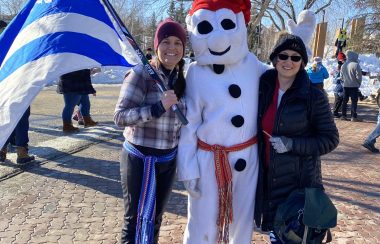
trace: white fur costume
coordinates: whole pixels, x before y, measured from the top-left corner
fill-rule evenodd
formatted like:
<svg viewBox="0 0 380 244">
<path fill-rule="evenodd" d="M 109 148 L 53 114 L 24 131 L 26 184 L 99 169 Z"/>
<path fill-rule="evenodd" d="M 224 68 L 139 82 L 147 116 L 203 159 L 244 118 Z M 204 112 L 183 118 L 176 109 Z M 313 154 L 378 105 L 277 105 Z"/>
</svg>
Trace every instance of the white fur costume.
<svg viewBox="0 0 380 244">
<path fill-rule="evenodd" d="M 316 20 L 314 12 L 313 12 L 309 10 L 304 10 L 298 15 L 297 20 L 298 26 L 292 19 L 288 20 L 288 28 L 289 32 L 300 37 L 303 41 L 305 45 L 307 50 L 308 56 L 312 56 L 312 52 L 308 45 L 310 43 L 316 24 Z"/>
<path fill-rule="evenodd" d="M 189 31 L 191 43 L 195 54 L 196 62 L 192 63 L 188 70 L 186 79 L 187 85 L 186 89 L 187 117 L 189 124 L 182 127 L 179 145 L 178 160 L 178 176 L 180 181 L 184 181 L 186 187 L 189 192 L 188 213 L 188 224 L 185 232 L 184 243 L 195 244 L 209 243 L 217 244 L 218 189 L 215 176 L 214 153 L 202 150 L 197 147 L 197 140 L 199 139 L 211 145 L 231 146 L 245 142 L 255 136 L 257 131 L 257 117 L 259 77 L 268 67 L 257 59 L 253 54 L 248 51 L 247 40 L 247 33 L 243 13 L 235 13 L 228 9 L 223 8 L 215 11 L 200 9 L 187 18 L 187 27 Z M 229 228 L 229 244 L 246 244 L 251 243 L 253 227 L 253 216 L 258 170 L 257 144 L 240 151 L 229 153 L 229 161 L 232 173 L 233 190 L 233 220 Z M 198 25 L 207 23 L 212 26 L 210 33 L 200 33 Z M 221 23 L 227 19 L 235 23 L 235 28 L 226 30 Z M 214 64 L 223 65 L 224 69 L 221 73 L 213 68 Z M 235 163 L 245 161 L 245 167 L 239 166 L 239 171 L 235 169 Z M 240 116 L 240 124 L 231 121 Z"/>
</svg>

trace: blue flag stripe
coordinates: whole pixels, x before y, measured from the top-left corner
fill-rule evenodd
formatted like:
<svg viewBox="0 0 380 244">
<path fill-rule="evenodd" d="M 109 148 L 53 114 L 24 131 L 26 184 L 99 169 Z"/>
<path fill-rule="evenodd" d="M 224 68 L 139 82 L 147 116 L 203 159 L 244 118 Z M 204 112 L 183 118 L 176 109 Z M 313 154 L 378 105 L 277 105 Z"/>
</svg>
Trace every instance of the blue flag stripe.
<svg viewBox="0 0 380 244">
<path fill-rule="evenodd" d="M 75 53 L 86 56 L 102 64 L 105 63 L 109 65 L 121 65 L 129 67 L 133 66 L 126 61 L 124 57 L 117 53 L 106 43 L 100 40 L 85 34 L 70 32 L 59 32 L 47 35 L 32 41 L 18 50 L 9 58 L 1 69 L 0 76 L 0 82 L 10 74 L 26 63 L 36 60 L 42 57 L 54 54 L 70 52 L 71 53 Z M 86 43 L 86 45 L 80 46 L 76 43 Z M 45 49 L 40 44 L 45 44 Z M 50 46 L 46 46 L 47 42 Z M 92 49 L 96 46 L 96 50 Z M 26 53 L 29 55 L 24 55 Z"/>
<path fill-rule="evenodd" d="M 29 14 L 34 5 L 33 1 L 29 1 L 20 12 L 11 22 L 8 26 L 6 30 L 1 33 L 0 38 L 0 67 L 8 51 L 14 40 L 18 34 Z M 11 30 L 9 29 L 12 28 Z"/>
<path fill-rule="evenodd" d="M 14 52 L 21 48 L 29 42 L 33 40 L 55 32 L 68 32 L 66 33 L 74 32 L 87 34 L 108 43 L 115 51 L 121 53 L 124 57 L 125 53 L 120 46 L 121 41 L 116 34 L 115 30 L 111 28 L 107 25 L 95 19 L 83 15 L 75 14 L 57 13 L 59 14 L 50 15 L 39 19 L 18 34 L 7 54 L 3 61 L 4 62 L 14 54 Z M 77 43 L 77 45 L 87 45 L 83 43 Z M 53 25 L 49 23 L 57 23 Z M 81 22 L 81 25 L 76 24 Z M 59 24 L 62 22 L 66 24 Z M 45 47 L 41 45 L 43 49 Z"/>
<path fill-rule="evenodd" d="M 8 26 L 0 36 L 0 147 L 2 147 L 26 109 L 31 103 L 34 98 L 46 83 L 56 79 L 61 75 L 80 69 L 111 65 L 131 67 L 130 62 L 137 63 L 136 53 L 130 45 L 116 23 L 113 16 L 109 15 L 101 0 L 27 0 L 26 5 Z"/>
<path fill-rule="evenodd" d="M 93 18 L 103 22 L 109 26 L 114 28 L 112 23 L 105 11 L 99 11 L 99 9 L 104 9 L 104 7 L 99 1 L 89 0 L 62 0 L 60 1 L 54 1 L 48 4 L 44 3 L 39 4 L 37 8 L 32 9 L 28 18 L 23 26 L 24 29 L 31 23 L 37 20 L 42 17 L 49 15 L 60 13 L 75 13 L 85 15 Z"/>
</svg>

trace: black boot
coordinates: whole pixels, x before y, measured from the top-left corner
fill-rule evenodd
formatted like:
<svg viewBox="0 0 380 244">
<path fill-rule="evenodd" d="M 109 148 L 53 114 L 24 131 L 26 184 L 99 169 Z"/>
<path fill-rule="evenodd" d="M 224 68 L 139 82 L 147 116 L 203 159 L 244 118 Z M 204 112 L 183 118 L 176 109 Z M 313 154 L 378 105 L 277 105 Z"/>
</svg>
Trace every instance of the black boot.
<svg viewBox="0 0 380 244">
<path fill-rule="evenodd" d="M 379 149 L 377 149 L 374 145 L 374 144 L 366 142 L 365 142 L 361 145 L 366 148 L 370 151 L 374 153 L 378 153 L 380 152 Z"/>
</svg>

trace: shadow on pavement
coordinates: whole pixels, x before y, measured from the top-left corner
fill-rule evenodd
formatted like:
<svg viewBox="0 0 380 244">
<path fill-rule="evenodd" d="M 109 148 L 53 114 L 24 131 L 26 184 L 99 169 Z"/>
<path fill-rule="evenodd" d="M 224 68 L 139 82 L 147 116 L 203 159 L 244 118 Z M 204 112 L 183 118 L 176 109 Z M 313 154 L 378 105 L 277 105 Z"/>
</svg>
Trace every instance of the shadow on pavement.
<svg viewBox="0 0 380 244">
<path fill-rule="evenodd" d="M 108 195 L 122 199 L 122 192 L 120 180 L 120 169 L 118 161 L 110 160 L 98 159 L 87 157 L 79 156 L 75 154 L 65 153 L 61 152 L 59 158 L 55 159 L 49 159 L 49 164 L 40 164 L 36 163 L 22 168 L 23 171 L 42 176 L 66 181 L 72 183 L 81 185 L 95 190 Z M 184 190 L 182 183 L 175 181 L 168 205 L 165 211 L 175 214 L 186 216 L 186 210 L 187 198 L 186 194 L 178 192 Z M 114 154 L 116 149 L 120 147 L 124 138 L 119 137 L 116 143 L 110 141 L 102 142 L 102 148 L 109 149 L 110 153 Z M 178 206 L 178 202 L 183 203 L 183 206 Z M 107 158 L 107 154 L 102 156 Z M 170 203 L 172 202 L 177 204 Z"/>
</svg>

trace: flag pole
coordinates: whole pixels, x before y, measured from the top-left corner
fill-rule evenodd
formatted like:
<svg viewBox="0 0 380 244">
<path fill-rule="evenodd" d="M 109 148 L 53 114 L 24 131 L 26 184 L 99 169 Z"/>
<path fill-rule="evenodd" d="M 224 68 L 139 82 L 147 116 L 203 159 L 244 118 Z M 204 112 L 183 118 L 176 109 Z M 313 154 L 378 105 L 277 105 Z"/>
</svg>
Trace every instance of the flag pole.
<svg viewBox="0 0 380 244">
<path fill-rule="evenodd" d="M 161 79 L 151 65 L 139 47 L 137 43 L 120 18 L 108 0 L 101 0 L 107 8 L 110 13 L 111 14 L 130 44 L 134 49 L 142 62 L 144 67 L 146 70 L 156 83 L 161 92 L 167 91 L 167 89 Z M 182 124 L 187 125 L 188 121 L 175 103 L 171 108 L 176 114 L 179 119 L 182 123 Z"/>
</svg>

